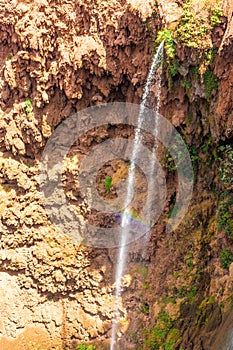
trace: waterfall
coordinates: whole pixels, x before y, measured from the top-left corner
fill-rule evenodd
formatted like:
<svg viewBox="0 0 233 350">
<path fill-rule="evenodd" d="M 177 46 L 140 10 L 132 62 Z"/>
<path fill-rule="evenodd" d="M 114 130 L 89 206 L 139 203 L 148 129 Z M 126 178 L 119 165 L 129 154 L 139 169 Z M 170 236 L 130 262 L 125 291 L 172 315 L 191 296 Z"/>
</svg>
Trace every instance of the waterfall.
<svg viewBox="0 0 233 350">
<path fill-rule="evenodd" d="M 144 113 L 148 103 L 148 99 L 151 87 L 154 81 L 154 75 L 156 71 L 162 64 L 164 43 L 162 41 L 155 54 L 153 60 L 144 89 L 142 100 L 139 111 L 138 119 L 138 123 L 135 131 L 135 135 L 131 160 L 127 182 L 127 190 L 124 202 L 124 210 L 121 221 L 121 233 L 120 246 L 118 256 L 115 281 L 116 281 L 114 313 L 114 317 L 112 327 L 112 333 L 110 349 L 114 350 L 115 345 L 117 338 L 117 324 L 119 317 L 119 306 L 121 294 L 121 281 L 126 261 L 128 250 L 127 244 L 126 244 L 129 231 L 130 219 L 130 211 L 129 207 L 130 201 L 134 193 L 134 187 L 136 159 L 139 152 L 141 137 L 141 127 L 144 120 Z M 161 76 L 161 72 L 156 82 L 157 86 L 157 100 L 155 110 L 155 128 L 158 128 L 158 115 L 160 104 Z M 155 160 L 151 166 L 149 184 L 153 185 L 153 176 L 155 164 Z M 146 205 L 148 213 L 149 210 L 149 201 L 148 199 Z M 156 151 L 156 141 L 153 150 L 154 154 Z M 157 134 L 155 129 L 155 135 Z"/>
<path fill-rule="evenodd" d="M 157 71 L 155 84 L 157 88 L 157 99 L 155 107 L 155 122 L 153 135 L 155 136 L 155 140 L 154 145 L 152 151 L 153 156 L 152 157 L 152 161 L 150 165 L 150 171 L 148 181 L 149 179 L 148 186 L 148 191 L 147 198 L 145 206 L 145 212 L 148 218 L 150 219 L 151 215 L 151 207 L 153 199 L 153 196 L 155 188 L 154 176 L 155 176 L 156 154 L 158 143 L 157 145 L 157 140 L 159 124 L 159 113 L 160 109 L 161 93 L 161 79 L 162 77 L 160 69 L 162 70 L 162 64 L 158 69 Z M 162 51 L 161 55 L 163 55 L 163 50 Z M 162 61 L 163 56 L 161 58 Z"/>
</svg>

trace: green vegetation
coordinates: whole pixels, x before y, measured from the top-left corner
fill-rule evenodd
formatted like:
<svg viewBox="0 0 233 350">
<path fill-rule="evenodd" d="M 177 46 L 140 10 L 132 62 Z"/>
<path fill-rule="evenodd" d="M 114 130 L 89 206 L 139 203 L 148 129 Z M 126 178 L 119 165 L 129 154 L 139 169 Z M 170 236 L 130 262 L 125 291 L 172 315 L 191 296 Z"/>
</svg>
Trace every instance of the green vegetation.
<svg viewBox="0 0 233 350">
<path fill-rule="evenodd" d="M 180 332 L 177 328 L 173 328 L 174 322 L 170 316 L 166 312 L 161 312 L 158 316 L 157 321 L 155 325 L 149 329 L 144 330 L 144 346 L 146 349 L 157 350 L 161 349 L 168 350 L 172 350 L 176 349 L 181 340 L 180 336 Z"/>
<path fill-rule="evenodd" d="M 148 315 L 149 313 L 149 307 L 148 303 L 142 303 L 141 306 L 141 310 L 143 314 Z"/>
<path fill-rule="evenodd" d="M 213 71 L 209 70 L 206 70 L 203 76 L 203 80 L 205 88 L 205 92 L 207 100 L 210 100 L 212 95 L 213 90 L 217 90 L 218 88 L 218 78 L 214 75 Z"/>
<path fill-rule="evenodd" d="M 227 249 L 223 249 L 220 253 L 220 256 L 221 266 L 226 269 L 229 269 L 229 267 L 233 261 L 233 255 L 231 250 Z"/>
<path fill-rule="evenodd" d="M 172 31 L 167 29 L 162 29 L 164 30 L 159 31 L 156 39 L 156 43 L 159 44 L 163 41 L 164 41 L 164 46 L 167 58 L 165 63 L 166 67 L 168 82 L 168 87 L 169 91 L 171 91 L 173 83 L 173 82 L 172 78 L 178 74 L 179 70 L 179 66 L 177 60 L 175 56 L 176 51 L 176 47 Z"/>
<path fill-rule="evenodd" d="M 193 304 L 195 299 L 198 292 L 198 288 L 194 284 L 188 286 L 184 285 L 179 289 L 178 289 L 175 287 L 174 286 L 173 295 L 171 296 L 165 296 L 164 299 L 165 303 L 169 303 L 167 302 L 174 303 L 178 299 L 186 299 L 182 302 L 187 302 L 191 305 Z M 193 268 L 194 265 L 193 264 L 191 260 L 191 253 L 189 257 L 189 254 L 188 257 L 186 261 L 186 263 L 190 264 L 190 266 L 187 266 Z M 199 278 L 198 277 L 196 274 L 195 279 Z M 191 283 L 196 283 L 193 278 L 193 282 Z M 178 274 L 176 273 L 174 273 L 174 276 Z"/>
<path fill-rule="evenodd" d="M 192 85 L 190 81 L 183 79 L 185 80 L 181 80 L 181 86 L 185 88 L 186 90 L 191 88 Z"/>
<path fill-rule="evenodd" d="M 194 301 L 198 291 L 198 288 L 196 286 L 192 285 L 190 286 L 184 286 L 179 289 L 176 294 L 176 297 L 179 298 L 188 298 L 190 304 L 193 304 Z"/>
<path fill-rule="evenodd" d="M 174 346 L 169 348 L 168 346 L 171 346 L 171 341 L 173 337 L 172 336 L 168 337 L 170 331 L 171 331 L 174 322 L 168 314 L 164 312 L 162 312 L 158 315 L 157 322 L 154 326 L 149 329 L 145 329 L 144 332 L 144 346 L 149 350 L 149 349 L 154 350 L 159 350 L 162 345 L 166 344 L 167 344 L 167 347 L 165 345 L 165 349 L 170 350 L 174 350 Z M 167 342 L 167 338 L 169 342 L 167 343 Z"/>
<path fill-rule="evenodd" d="M 106 179 L 105 177 L 105 188 L 108 193 L 110 193 L 110 191 L 112 184 L 112 178 L 111 177 L 107 177 Z"/>
<path fill-rule="evenodd" d="M 7 60 L 11 60 L 13 57 L 12 53 L 11 52 L 8 56 Z"/>
<path fill-rule="evenodd" d="M 179 330 L 174 328 L 173 330 L 172 328 L 168 335 L 166 341 L 165 346 L 165 350 L 174 350 L 177 346 L 177 345 L 180 341 L 181 340 L 180 336 L 180 332 Z"/>
<path fill-rule="evenodd" d="M 24 109 L 28 118 L 31 118 L 32 116 L 32 109 L 33 111 L 32 103 L 30 98 L 27 98 L 23 105 L 24 107 Z"/>
<path fill-rule="evenodd" d="M 210 304 L 218 306 L 217 305 L 216 301 L 215 303 L 215 299 L 213 296 L 209 296 L 202 300 L 202 301 L 199 305 L 196 310 L 196 320 L 195 324 L 203 325 L 208 323 L 209 315 L 209 311 L 208 313 L 209 307 L 208 307 Z"/>
<path fill-rule="evenodd" d="M 233 184 L 233 178 L 232 174 L 233 164 L 233 146 L 228 144 L 228 145 L 223 146 L 223 145 L 218 148 L 220 160 L 221 160 L 220 168 L 219 173 L 221 182 L 225 185 L 229 186 L 229 189 Z"/>
<path fill-rule="evenodd" d="M 173 86 L 173 79 L 178 73 L 182 71 L 182 67 L 179 63 L 176 53 L 176 42 L 179 42 L 181 45 L 190 47 L 196 49 L 196 58 L 198 63 L 196 67 L 191 66 L 187 75 L 181 82 L 181 84 L 186 90 L 188 97 L 190 92 L 189 91 L 192 85 L 193 78 L 200 79 L 200 74 L 203 78 L 205 89 L 206 97 L 209 102 L 212 95 L 213 90 L 217 90 L 218 86 L 218 79 L 208 67 L 212 64 L 217 53 L 216 49 L 211 47 L 209 40 L 205 40 L 215 25 L 221 23 L 222 11 L 219 4 L 207 2 L 199 3 L 199 10 L 195 5 L 194 0 L 186 0 L 183 4 L 183 13 L 179 22 L 175 30 L 164 29 L 159 31 L 155 42 L 158 44 L 164 41 L 165 45 L 164 44 L 166 55 L 165 65 L 168 82 L 168 90 L 171 91 Z"/>
<path fill-rule="evenodd" d="M 159 45 L 162 41 L 164 41 L 164 45 L 165 51 L 168 57 L 173 59 L 175 56 L 175 44 L 172 33 L 170 30 L 166 29 L 159 31 L 157 37 L 156 41 Z"/>
<path fill-rule="evenodd" d="M 200 42 L 203 38 L 208 28 L 204 25 L 204 21 L 200 18 L 195 18 L 195 17 L 191 8 L 192 1 L 188 0 L 183 5 L 183 14 L 177 28 L 177 36 L 180 42 L 190 47 L 199 48 L 200 46 Z"/>
<path fill-rule="evenodd" d="M 233 237 L 233 214 L 232 210 L 233 204 L 233 196 L 231 192 L 226 192 L 221 195 L 219 206 L 218 209 L 218 228 L 219 230 L 223 230 L 228 236 L 228 237 L 232 239 Z"/>
<path fill-rule="evenodd" d="M 170 173 L 175 173 L 175 172 L 177 168 L 177 167 L 172 156 L 168 150 L 167 149 L 163 157 L 162 158 L 161 162 L 163 167 Z"/>
<path fill-rule="evenodd" d="M 197 313 L 202 310 L 206 308 L 207 306 L 207 305 L 216 303 L 215 302 L 215 298 L 212 296 L 208 296 L 210 297 L 206 297 L 205 300 L 204 298 L 198 307 Z"/>
<path fill-rule="evenodd" d="M 163 155 L 161 158 L 161 163 L 164 168 L 170 173 L 175 173 L 175 172 L 179 166 L 179 168 L 187 169 L 187 154 L 184 150 L 183 145 L 183 140 L 178 137 L 174 136 L 175 137 L 174 142 L 169 148 L 165 148 Z M 198 150 L 196 146 L 190 146 L 192 147 L 188 147 L 189 155 L 191 160 L 193 164 L 194 171 L 194 173 L 197 168 L 197 164 L 199 159 Z M 189 178 L 193 176 L 193 175 L 188 169 L 185 175 Z"/>
<path fill-rule="evenodd" d="M 187 266 L 191 269 L 194 267 L 193 260 L 193 256 L 192 252 L 189 252 L 188 256 L 187 254 L 186 262 Z"/>
<path fill-rule="evenodd" d="M 176 298 L 174 296 L 170 296 L 167 294 L 165 294 L 162 298 L 163 304 L 171 303 L 172 304 L 176 304 Z"/>
<path fill-rule="evenodd" d="M 148 266 L 147 266 L 143 264 L 138 264 L 134 270 L 133 269 L 132 274 L 136 274 L 134 275 L 138 277 L 136 278 L 141 282 L 143 290 L 144 289 L 150 289 L 150 285 L 147 280 L 148 272 Z"/>
<path fill-rule="evenodd" d="M 167 64 L 167 68 L 166 73 L 168 81 L 168 90 L 171 91 L 173 86 L 173 79 L 179 72 L 180 67 L 176 58 L 171 59 L 173 60 L 168 60 Z"/>
<path fill-rule="evenodd" d="M 168 67 L 168 75 L 170 78 L 170 79 L 176 76 L 179 72 L 179 67 L 178 63 L 176 59 L 173 59 L 170 63 Z"/>
<path fill-rule="evenodd" d="M 213 142 L 211 134 L 207 134 L 209 135 L 206 135 L 205 140 L 204 140 L 202 145 L 201 148 L 202 152 L 204 153 L 208 153 L 208 157 L 211 150 Z"/>
<path fill-rule="evenodd" d="M 217 54 L 217 50 L 214 48 L 210 48 L 212 49 L 206 49 L 204 52 L 204 56 L 205 66 L 207 67 L 213 63 L 214 59 L 215 58 Z"/>
<path fill-rule="evenodd" d="M 221 19 L 220 21 L 221 16 L 223 16 L 223 13 L 221 8 L 217 6 L 218 7 L 214 7 L 211 14 L 210 15 L 210 21 L 213 28 L 216 25 L 221 23 Z"/>
<path fill-rule="evenodd" d="M 94 345 L 90 345 L 83 344 L 79 345 L 76 347 L 76 350 L 95 350 L 95 349 Z"/>
<path fill-rule="evenodd" d="M 214 4 L 205 5 L 204 8 L 208 10 L 210 16 L 206 17 L 197 14 L 196 16 L 192 6 L 192 0 L 187 0 L 183 5 L 183 14 L 179 23 L 177 29 L 176 33 L 179 41 L 187 46 L 195 48 L 202 48 L 204 42 L 203 40 L 207 32 L 213 28 L 217 24 L 221 23 L 221 17 L 223 14 L 221 9 L 218 5 Z"/>
</svg>

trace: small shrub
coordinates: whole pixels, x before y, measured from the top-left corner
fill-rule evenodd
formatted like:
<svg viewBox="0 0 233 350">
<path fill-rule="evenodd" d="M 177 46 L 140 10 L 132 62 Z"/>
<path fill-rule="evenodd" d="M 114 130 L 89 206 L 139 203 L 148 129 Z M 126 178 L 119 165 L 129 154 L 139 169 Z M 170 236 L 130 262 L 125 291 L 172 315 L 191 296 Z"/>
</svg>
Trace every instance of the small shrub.
<svg viewBox="0 0 233 350">
<path fill-rule="evenodd" d="M 213 63 L 214 59 L 215 58 L 217 54 L 217 50 L 214 48 L 210 48 L 212 49 L 206 49 L 204 52 L 204 56 L 205 66 L 207 67 Z"/>
<path fill-rule="evenodd" d="M 31 99 L 29 98 L 28 97 L 24 103 L 25 107 L 31 107 L 32 105 Z"/>
<path fill-rule="evenodd" d="M 28 118 L 30 118 L 32 115 L 32 109 L 33 111 L 32 103 L 30 98 L 27 98 L 25 102 L 24 103 L 24 109 L 26 113 Z"/>
<path fill-rule="evenodd" d="M 8 56 L 7 61 L 8 59 L 8 61 L 12 59 L 13 57 L 12 53 L 11 52 Z"/>
<path fill-rule="evenodd" d="M 175 173 L 175 172 L 177 168 L 177 167 L 172 156 L 168 150 L 167 149 L 163 157 L 162 158 L 162 164 L 165 169 L 170 173 Z"/>
<path fill-rule="evenodd" d="M 95 350 L 95 349 L 94 345 L 90 345 L 83 344 L 79 345 L 76 347 L 76 350 Z"/>
<path fill-rule="evenodd" d="M 193 260 L 193 255 L 191 251 L 187 256 L 186 261 L 187 266 L 191 269 L 194 267 Z"/>
<path fill-rule="evenodd" d="M 112 185 L 112 178 L 111 177 L 107 177 L 105 180 L 105 188 L 108 193 L 109 193 Z"/>
<path fill-rule="evenodd" d="M 220 253 L 220 256 L 221 266 L 226 269 L 229 269 L 229 267 L 233 261 L 233 255 L 231 251 L 232 250 L 227 249 L 223 249 Z"/>
<path fill-rule="evenodd" d="M 170 64 L 168 68 L 168 74 L 172 77 L 176 76 L 178 74 L 179 70 L 179 66 L 176 60 L 174 58 Z"/>
<path fill-rule="evenodd" d="M 191 161 L 194 163 L 199 160 L 198 150 L 197 150 L 196 146 L 192 146 L 188 148 L 190 149 L 189 150 Z"/>
</svg>

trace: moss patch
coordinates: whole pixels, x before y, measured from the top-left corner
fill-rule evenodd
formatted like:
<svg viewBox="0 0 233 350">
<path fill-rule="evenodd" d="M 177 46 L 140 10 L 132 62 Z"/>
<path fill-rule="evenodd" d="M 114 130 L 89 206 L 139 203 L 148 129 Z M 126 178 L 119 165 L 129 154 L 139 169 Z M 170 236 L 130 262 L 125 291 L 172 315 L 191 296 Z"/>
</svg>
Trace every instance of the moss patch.
<svg viewBox="0 0 233 350">
<path fill-rule="evenodd" d="M 214 75 L 213 71 L 209 70 L 206 70 L 203 76 L 203 80 L 205 88 L 205 92 L 207 100 L 210 100 L 212 96 L 213 91 L 218 89 L 218 78 Z"/>
</svg>

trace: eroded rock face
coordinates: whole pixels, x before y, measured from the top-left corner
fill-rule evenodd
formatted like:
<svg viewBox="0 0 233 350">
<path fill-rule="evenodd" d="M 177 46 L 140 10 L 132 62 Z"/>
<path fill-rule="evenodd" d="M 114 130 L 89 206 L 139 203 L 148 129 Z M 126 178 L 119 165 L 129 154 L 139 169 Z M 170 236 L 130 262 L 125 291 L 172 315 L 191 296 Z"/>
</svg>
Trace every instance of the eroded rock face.
<svg viewBox="0 0 233 350">
<path fill-rule="evenodd" d="M 16 347 L 20 349 L 31 348 L 49 349 L 74 348 L 77 343 L 110 337 L 113 302 L 113 270 L 107 251 L 88 249 L 59 234 L 50 223 L 43 207 L 38 184 L 38 164 L 42 148 L 56 126 L 72 113 L 87 106 L 113 100 L 125 100 L 125 95 L 132 102 L 140 101 L 143 83 L 146 77 L 151 57 L 151 47 L 149 36 L 136 7 L 120 2 L 79 2 L 67 1 L 62 3 L 56 2 L 39 1 L 34 3 L 11 1 L 1 5 L 1 38 L 3 42 L 1 49 L 1 182 L 1 246 L 0 257 L 2 269 L 1 282 L 1 347 L 7 349 Z M 67 182 L 67 189 L 72 181 L 72 172 L 76 172 L 78 168 L 71 162 L 67 165 L 70 178 Z M 88 149 L 95 138 L 95 134 L 90 140 L 83 140 L 84 151 Z M 143 17 L 152 12 L 149 1 Z M 99 131 L 99 142 L 103 139 Z M 122 316 L 126 311 L 122 307 Z"/>
<path fill-rule="evenodd" d="M 76 104 L 84 97 L 86 105 L 93 101 L 101 101 L 122 84 L 125 88 L 128 83 L 128 95 L 136 102 L 140 98 L 141 90 L 133 87 L 145 79 L 150 59 L 150 51 L 149 42 L 145 45 L 146 30 L 139 16 L 130 11 L 130 7 L 124 2 L 95 2 L 90 6 L 89 2 L 78 3 L 67 1 L 62 4 L 54 2 L 35 2 L 31 5 L 12 1 L 6 5 L 2 5 L 2 12 L 4 16 L 2 20 L 3 40 L 9 44 L 6 50 L 6 59 L 11 53 L 12 59 L 8 60 L 4 68 L 4 76 L 9 88 L 18 90 L 19 98 L 23 98 L 29 95 L 35 100 L 37 106 L 41 107 L 48 103 L 54 95 L 56 88 L 64 91 L 67 98 Z M 7 87 L 2 98 L 6 100 L 8 95 Z M 126 92 L 119 90 L 119 96 L 125 96 Z M 147 11 L 151 10 L 149 4 Z"/>
<path fill-rule="evenodd" d="M 54 349 L 75 348 L 79 343 L 99 341 L 101 350 L 110 339 L 113 302 L 116 250 L 95 249 L 86 247 L 61 234 L 51 223 L 43 206 L 38 182 L 40 157 L 46 142 L 56 127 L 73 113 L 90 106 L 115 101 L 140 102 L 153 53 L 154 37 L 164 25 L 173 30 L 182 16 L 182 8 L 179 2 L 159 2 L 156 7 L 153 1 L 54 1 L 12 1 L 0 4 L 1 45 L 0 50 L 0 85 L 1 89 L 0 132 L 1 169 L 0 178 L 0 230 L 1 234 L 0 251 L 1 270 L 0 275 L 1 304 L 0 329 L 0 344 L 3 349 Z M 208 349 L 212 347 L 210 339 L 221 321 L 221 311 L 218 305 L 208 301 L 202 305 L 203 298 L 214 295 L 218 304 L 228 300 L 232 292 L 232 265 L 228 273 L 220 264 L 219 251 L 229 243 L 225 234 L 217 229 L 217 200 L 211 189 L 213 185 L 224 190 L 219 184 L 217 164 L 208 164 L 208 152 L 201 151 L 193 201 L 186 219 L 175 233 L 166 236 L 164 232 L 166 216 L 154 227 L 149 244 L 142 239 L 132 245 L 128 259 L 126 275 L 123 284 L 124 297 L 121 309 L 121 323 L 118 335 L 124 334 L 121 347 L 131 349 L 143 344 L 143 328 L 152 326 L 161 312 L 169 314 L 181 332 L 183 348 Z M 173 123 L 186 137 L 187 144 L 212 147 L 209 140 L 231 143 L 233 130 L 232 97 L 232 17 L 230 0 L 223 3 L 225 18 L 215 27 L 209 39 L 218 52 L 211 67 L 218 78 L 218 88 L 212 91 L 211 99 L 207 101 L 204 83 L 198 75 L 192 75 L 192 87 L 187 86 L 190 67 L 198 65 L 199 58 L 195 50 L 177 44 L 177 59 L 179 63 L 179 71 L 170 90 L 166 73 L 162 77 L 161 113 Z M 78 171 L 79 163 L 92 146 L 110 137 L 133 138 L 133 129 L 120 127 L 116 130 L 103 126 L 97 131 L 84 136 L 67 161 L 64 183 L 68 200 L 75 203 L 78 214 L 85 218 L 88 214 L 87 199 L 80 194 L 78 184 Z M 126 177 L 125 166 L 110 165 L 100 171 L 100 194 L 107 196 L 101 176 L 112 175 L 114 184 Z M 169 208 L 174 200 L 175 175 L 171 173 L 168 177 L 168 193 L 165 214 L 169 214 Z M 112 218 L 101 218 L 93 212 L 92 221 L 108 225 Z M 199 291 L 193 307 L 180 307 L 188 298 L 195 297 Z M 144 200 L 145 185 L 141 180 L 140 203 Z M 201 327 L 192 336 L 192 327 L 196 320 Z M 165 295 L 175 295 L 175 300 L 164 300 Z M 146 139 L 146 144 L 151 145 L 151 139 Z M 148 349 L 148 343 L 144 343 L 144 349 Z M 216 320 L 210 319 L 213 312 Z M 195 320 L 197 309 L 199 313 Z"/>
</svg>

